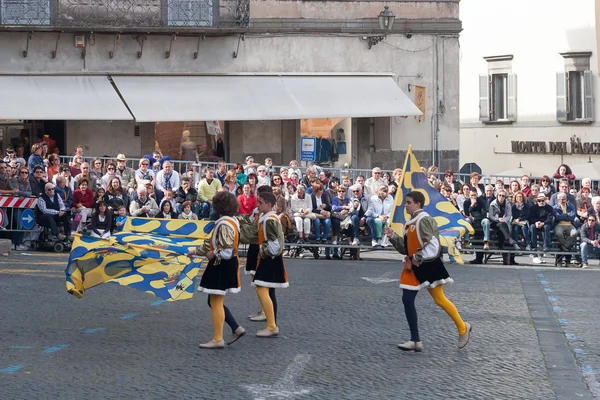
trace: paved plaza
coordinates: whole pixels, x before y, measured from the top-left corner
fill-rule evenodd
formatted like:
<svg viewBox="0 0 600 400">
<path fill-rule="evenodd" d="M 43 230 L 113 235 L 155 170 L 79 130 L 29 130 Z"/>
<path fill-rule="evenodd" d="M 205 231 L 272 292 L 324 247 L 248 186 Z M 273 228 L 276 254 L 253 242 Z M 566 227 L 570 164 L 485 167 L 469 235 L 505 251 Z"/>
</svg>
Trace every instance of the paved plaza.
<svg viewBox="0 0 600 400">
<path fill-rule="evenodd" d="M 512 269 L 495 266 L 448 266 L 455 283 L 446 287 L 447 296 L 455 303 L 465 320 L 473 323 L 473 335 L 467 347 L 459 351 L 456 346 L 457 333 L 452 322 L 424 290 L 416 299 L 424 353 L 403 353 L 395 345 L 409 339 L 397 279 L 400 273 L 399 261 L 389 261 L 391 252 L 377 258 L 375 253 L 365 253 L 363 261 L 286 260 L 291 288 L 278 290 L 280 337 L 260 340 L 253 334 L 264 326 L 246 319 L 260 308 L 247 276 L 242 276 L 242 293 L 226 297 L 226 303 L 249 334 L 223 350 L 199 350 L 198 344 L 212 339 L 211 315 L 203 293 L 187 301 L 167 303 L 140 291 L 108 284 L 91 289 L 82 300 L 66 294 L 64 272 L 67 256 L 48 253 L 18 253 L 0 259 L 0 338 L 0 385 L 3 399 L 358 399 L 600 399 L 600 316 L 599 269 L 586 270 L 527 267 Z"/>
</svg>

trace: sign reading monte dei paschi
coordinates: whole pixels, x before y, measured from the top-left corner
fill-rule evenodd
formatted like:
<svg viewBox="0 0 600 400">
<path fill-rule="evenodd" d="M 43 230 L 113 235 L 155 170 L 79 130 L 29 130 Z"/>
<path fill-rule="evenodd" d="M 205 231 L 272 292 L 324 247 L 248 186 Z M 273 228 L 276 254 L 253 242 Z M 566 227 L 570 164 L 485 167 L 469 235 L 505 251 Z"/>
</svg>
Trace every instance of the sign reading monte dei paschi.
<svg viewBox="0 0 600 400">
<path fill-rule="evenodd" d="M 582 142 L 580 138 L 572 136 L 569 142 L 555 142 L 533 141 L 511 141 L 511 150 L 513 153 L 524 154 L 600 154 L 600 142 Z"/>
</svg>

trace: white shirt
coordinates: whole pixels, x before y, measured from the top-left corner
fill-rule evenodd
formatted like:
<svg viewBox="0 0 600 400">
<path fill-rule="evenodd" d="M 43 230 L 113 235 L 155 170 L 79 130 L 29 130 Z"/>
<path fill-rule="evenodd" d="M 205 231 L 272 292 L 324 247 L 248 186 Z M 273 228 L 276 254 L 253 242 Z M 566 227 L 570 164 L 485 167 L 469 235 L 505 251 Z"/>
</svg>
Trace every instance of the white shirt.
<svg viewBox="0 0 600 400">
<path fill-rule="evenodd" d="M 368 208 L 365 214 L 366 217 L 377 217 L 382 215 L 389 217 L 391 214 L 392 209 L 394 205 L 394 198 L 389 194 L 383 201 L 377 196 L 373 196 L 369 199 L 369 203 Z"/>
</svg>

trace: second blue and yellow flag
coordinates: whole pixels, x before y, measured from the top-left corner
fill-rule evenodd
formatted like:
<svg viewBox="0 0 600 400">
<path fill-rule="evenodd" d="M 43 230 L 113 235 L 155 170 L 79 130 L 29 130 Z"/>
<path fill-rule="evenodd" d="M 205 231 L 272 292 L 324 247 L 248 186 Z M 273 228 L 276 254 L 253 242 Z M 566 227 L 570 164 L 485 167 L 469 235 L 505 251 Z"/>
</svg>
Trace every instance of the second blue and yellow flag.
<svg viewBox="0 0 600 400">
<path fill-rule="evenodd" d="M 405 199 L 407 194 L 412 191 L 419 191 L 425 195 L 425 201 L 424 210 L 435 219 L 439 226 L 440 242 L 448 254 L 452 262 L 463 264 L 462 256 L 456 246 L 456 241 L 461 239 L 467 232 L 473 234 L 474 230 L 452 203 L 442 196 L 440 192 L 430 185 L 410 147 L 409 147 L 403 167 L 403 174 L 401 178 L 401 186 L 397 190 L 394 207 L 392 211 L 390 227 L 399 235 L 404 235 L 404 223 L 411 217 L 405 213 Z"/>
</svg>

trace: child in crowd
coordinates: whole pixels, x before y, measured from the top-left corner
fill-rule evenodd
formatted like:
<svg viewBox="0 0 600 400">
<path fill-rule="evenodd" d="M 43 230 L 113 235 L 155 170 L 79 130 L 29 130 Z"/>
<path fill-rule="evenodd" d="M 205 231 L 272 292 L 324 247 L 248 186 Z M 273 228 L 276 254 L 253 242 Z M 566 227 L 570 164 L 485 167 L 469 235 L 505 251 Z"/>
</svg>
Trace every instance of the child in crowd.
<svg viewBox="0 0 600 400">
<path fill-rule="evenodd" d="M 299 167 L 298 169 L 298 164 L 297 160 L 291 160 L 289 164 L 289 168 L 288 172 L 291 179 L 295 179 L 294 183 L 295 184 L 299 183 L 298 182 L 298 178 L 303 175 Z M 293 176 L 293 174 L 296 174 L 295 178 Z"/>
<path fill-rule="evenodd" d="M 94 202 L 95 204 L 99 202 L 100 201 L 102 201 L 106 192 L 104 188 L 103 187 L 99 187 L 96 192 L 96 194 L 94 198 Z"/>
<path fill-rule="evenodd" d="M 126 212 L 126 208 L 124 205 L 120 205 L 117 210 L 118 215 L 117 215 L 116 219 L 115 224 L 116 227 L 115 232 L 122 232 L 123 230 L 124 225 L 128 217 L 127 218 Z"/>
<path fill-rule="evenodd" d="M 192 211 L 192 203 L 189 201 L 185 201 L 182 205 L 182 211 L 178 218 L 180 219 L 189 220 L 198 220 L 198 216 Z"/>
<path fill-rule="evenodd" d="M 266 167 L 267 172 L 267 176 L 270 177 L 275 173 L 275 170 L 273 166 L 273 162 L 271 158 L 267 157 L 265 160 L 264 166 Z"/>
<path fill-rule="evenodd" d="M 170 202 L 171 204 L 171 208 L 172 210 L 176 210 L 177 204 L 173 190 L 169 189 L 165 190 L 165 195 L 161 202 L 159 207 L 162 209 L 162 204 L 166 201 Z"/>
</svg>

